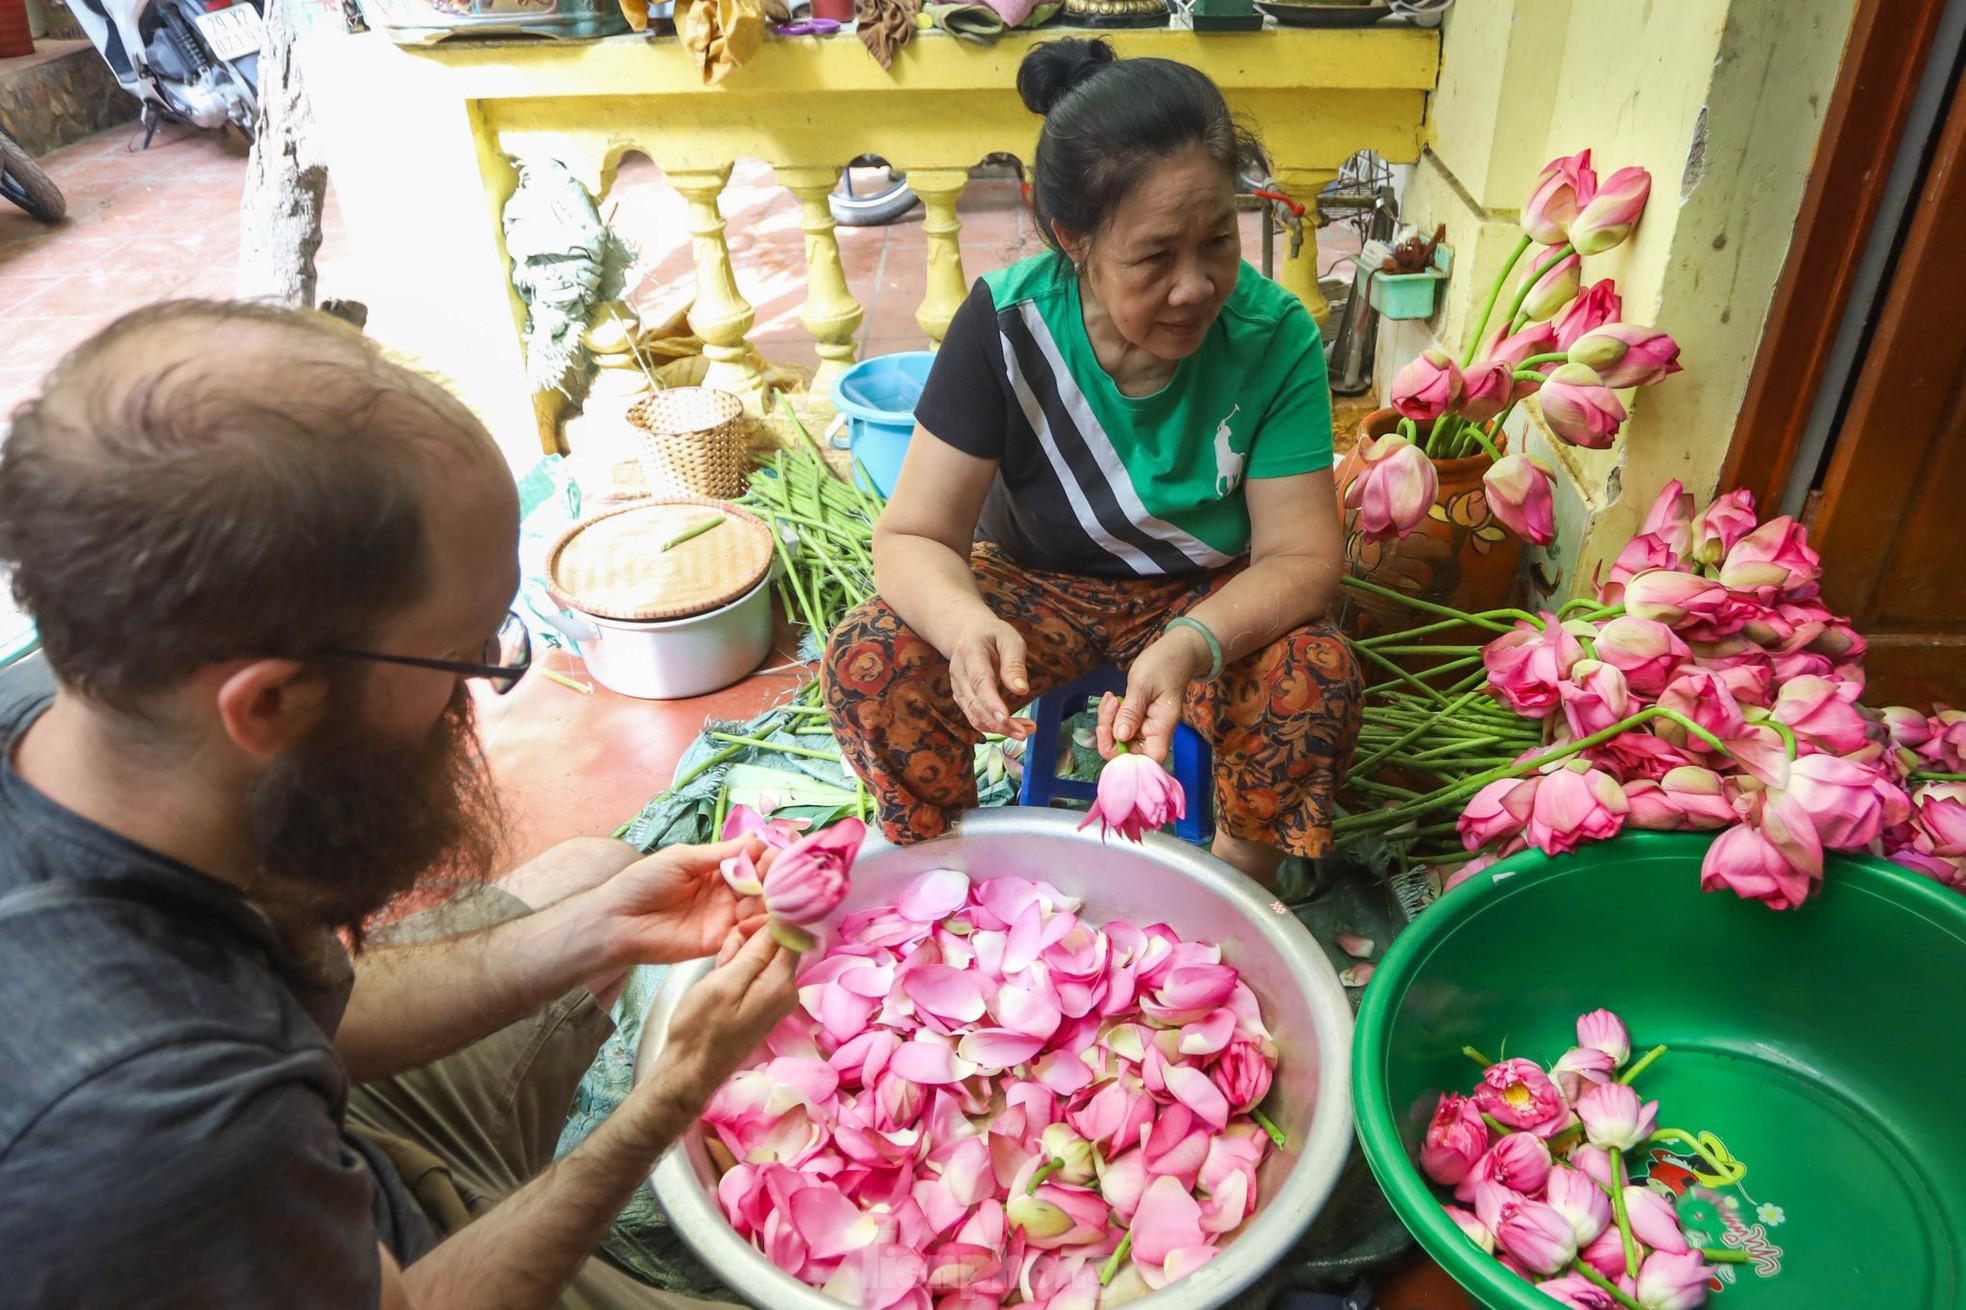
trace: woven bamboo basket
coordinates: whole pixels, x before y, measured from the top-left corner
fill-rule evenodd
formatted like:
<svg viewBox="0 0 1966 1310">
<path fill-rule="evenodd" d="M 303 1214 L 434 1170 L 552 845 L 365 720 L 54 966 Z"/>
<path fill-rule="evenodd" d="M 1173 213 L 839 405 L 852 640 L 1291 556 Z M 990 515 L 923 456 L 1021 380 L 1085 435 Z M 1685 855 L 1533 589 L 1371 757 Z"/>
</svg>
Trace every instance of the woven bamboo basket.
<svg viewBox="0 0 1966 1310">
<path fill-rule="evenodd" d="M 659 391 L 635 403 L 626 416 L 639 435 L 641 463 L 652 495 L 692 495 L 724 500 L 743 493 L 747 442 L 741 402 L 733 395 L 709 388 L 691 387 Z"/>
</svg>

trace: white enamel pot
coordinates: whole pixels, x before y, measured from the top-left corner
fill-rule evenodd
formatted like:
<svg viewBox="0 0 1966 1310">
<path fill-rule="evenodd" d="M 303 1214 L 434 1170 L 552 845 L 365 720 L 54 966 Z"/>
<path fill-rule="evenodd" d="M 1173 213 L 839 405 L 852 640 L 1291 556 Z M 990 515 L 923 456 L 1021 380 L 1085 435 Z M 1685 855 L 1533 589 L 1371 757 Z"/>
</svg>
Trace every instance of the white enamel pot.
<svg viewBox="0 0 1966 1310">
<path fill-rule="evenodd" d="M 677 619 L 632 621 L 602 617 L 574 608 L 541 615 L 547 623 L 579 643 L 588 670 L 598 683 L 622 695 L 641 699 L 670 700 L 698 696 L 726 687 L 748 676 L 762 663 L 770 648 L 773 624 L 768 571 L 746 594 L 720 608 Z"/>
</svg>

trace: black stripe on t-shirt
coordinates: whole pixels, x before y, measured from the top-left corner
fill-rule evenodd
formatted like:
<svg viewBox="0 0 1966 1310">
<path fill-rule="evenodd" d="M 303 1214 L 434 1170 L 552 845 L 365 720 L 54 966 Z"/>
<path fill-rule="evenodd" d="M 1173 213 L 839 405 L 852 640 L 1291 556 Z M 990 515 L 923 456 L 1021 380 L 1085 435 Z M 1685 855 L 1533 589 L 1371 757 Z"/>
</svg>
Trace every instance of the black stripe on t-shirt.
<svg viewBox="0 0 1966 1310">
<path fill-rule="evenodd" d="M 998 314 L 1002 330 L 1015 355 L 1023 377 L 1046 415 L 1053 439 L 1098 522 L 1109 535 L 1134 547 L 1154 563 L 1159 574 L 1176 574 L 1192 571 L 1195 563 L 1174 546 L 1150 536 L 1133 524 L 1121 508 L 1085 437 L 1077 427 L 1061 397 L 1049 359 L 1033 337 L 1017 306 Z"/>
</svg>

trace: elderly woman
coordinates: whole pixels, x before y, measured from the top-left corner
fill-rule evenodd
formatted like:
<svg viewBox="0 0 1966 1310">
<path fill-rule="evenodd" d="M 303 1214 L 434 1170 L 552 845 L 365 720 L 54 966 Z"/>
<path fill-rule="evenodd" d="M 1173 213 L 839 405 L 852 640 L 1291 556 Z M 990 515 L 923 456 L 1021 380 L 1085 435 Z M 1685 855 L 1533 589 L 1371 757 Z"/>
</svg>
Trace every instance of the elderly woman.
<svg viewBox="0 0 1966 1310">
<path fill-rule="evenodd" d="M 1235 180 L 1255 155 L 1217 88 L 1202 72 L 1164 59 L 1117 59 L 1105 42 L 1069 39 L 1034 47 L 1017 76 L 1024 104 L 1045 117 L 1034 166 L 1034 209 L 1048 252 L 981 279 L 953 320 L 917 408 L 918 430 L 873 541 L 879 597 L 849 614 L 831 641 L 824 684 L 833 728 L 854 768 L 875 792 L 886 837 L 902 843 L 939 836 L 977 799 L 971 757 L 983 733 L 1026 734 L 1011 710 L 1108 662 L 1126 668 L 1126 693 L 1099 706 L 1099 744 L 1109 757 L 1118 741 L 1162 760 L 1183 717 L 1213 745 L 1217 856 L 1268 885 L 1286 853 L 1315 858 L 1329 846 L 1332 798 L 1357 733 L 1362 681 L 1347 646 L 1324 617 L 1336 594 L 1343 553 L 1332 480 L 1332 418 L 1319 330 L 1301 303 L 1241 260 Z"/>
</svg>

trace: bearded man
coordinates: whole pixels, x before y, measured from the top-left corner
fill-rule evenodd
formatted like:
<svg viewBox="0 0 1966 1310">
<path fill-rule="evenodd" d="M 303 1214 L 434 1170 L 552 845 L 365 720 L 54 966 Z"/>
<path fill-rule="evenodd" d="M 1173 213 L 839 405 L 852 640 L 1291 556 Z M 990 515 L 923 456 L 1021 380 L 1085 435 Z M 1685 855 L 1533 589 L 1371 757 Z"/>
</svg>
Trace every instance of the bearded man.
<svg viewBox="0 0 1966 1310">
<path fill-rule="evenodd" d="M 507 611 L 518 585 L 516 492 L 494 442 L 460 402 L 331 319 L 245 305 L 179 302 L 132 313 L 75 350 L 16 413 L 0 461 L 0 562 L 39 629 L 55 690 L 0 709 L 0 986 L 13 1004 L 0 1034 L 0 1286 L 19 1307 L 468 1307 L 472 1310 L 680 1305 L 592 1256 L 614 1217 L 713 1091 L 793 1004 L 793 957 L 760 931 L 759 907 L 732 894 L 715 871 L 740 845 L 672 849 L 643 860 L 620 842 L 576 841 L 493 883 L 499 811 L 476 744 L 468 679 L 508 691 L 530 660 L 525 627 Z M 552 1157 L 575 1086 L 610 1028 L 604 1007 L 627 967 L 718 953 L 721 964 L 685 997 L 661 1065 L 579 1149 Z M 448 905 L 362 942 L 365 923 L 397 894 L 430 877 L 462 885 Z"/>
</svg>

